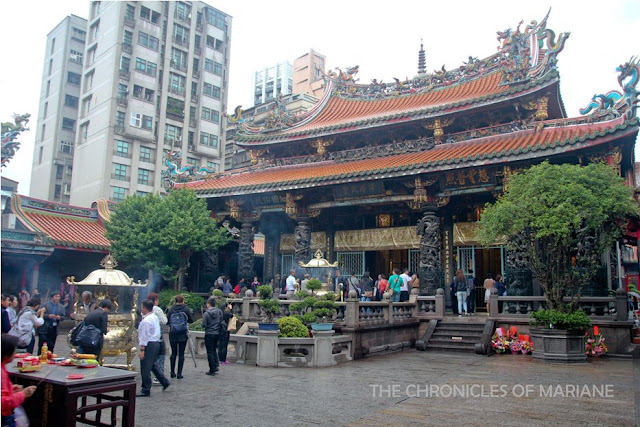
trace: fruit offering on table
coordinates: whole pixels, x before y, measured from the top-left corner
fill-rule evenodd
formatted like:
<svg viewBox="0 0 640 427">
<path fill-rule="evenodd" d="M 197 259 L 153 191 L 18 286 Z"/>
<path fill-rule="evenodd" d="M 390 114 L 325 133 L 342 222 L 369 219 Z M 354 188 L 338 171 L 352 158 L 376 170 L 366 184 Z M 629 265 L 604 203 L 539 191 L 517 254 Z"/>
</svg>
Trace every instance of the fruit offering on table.
<svg viewBox="0 0 640 427">
<path fill-rule="evenodd" d="M 51 352 L 53 351 L 48 351 L 47 356 L 48 359 L 53 359 L 59 357 L 54 353 Z"/>
<path fill-rule="evenodd" d="M 29 353 L 16 353 L 14 357 L 17 358 L 25 358 L 31 356 L 31 354 Z"/>
<path fill-rule="evenodd" d="M 72 355 L 73 360 L 74 359 L 96 359 L 97 357 L 97 356 L 93 354 L 88 354 L 76 353 Z"/>
<path fill-rule="evenodd" d="M 42 365 L 37 364 L 39 365 L 27 365 L 19 367 L 18 366 L 18 370 L 22 373 L 33 372 L 41 370 L 42 366 Z"/>
<path fill-rule="evenodd" d="M 83 368 L 94 368 L 100 365 L 96 359 L 76 359 L 74 364 L 76 367 Z"/>
<path fill-rule="evenodd" d="M 70 359 L 63 359 L 59 364 L 62 366 L 75 366 L 72 359 L 68 358 Z"/>
</svg>

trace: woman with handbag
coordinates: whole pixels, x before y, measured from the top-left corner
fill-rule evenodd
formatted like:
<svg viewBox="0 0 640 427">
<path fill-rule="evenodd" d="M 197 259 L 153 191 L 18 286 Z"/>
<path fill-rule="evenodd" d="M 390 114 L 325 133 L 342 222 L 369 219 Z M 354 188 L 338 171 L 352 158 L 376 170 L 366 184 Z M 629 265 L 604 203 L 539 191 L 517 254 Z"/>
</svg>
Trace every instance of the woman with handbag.
<svg viewBox="0 0 640 427">
<path fill-rule="evenodd" d="M 33 297 L 28 301 L 26 306 L 20 311 L 13 327 L 9 332 L 9 334 L 14 336 L 18 339 L 17 348 L 24 349 L 29 353 L 33 353 L 35 342 L 35 328 L 44 324 L 43 315 L 45 311 L 44 307 L 40 308 L 41 301 L 39 297 Z"/>
</svg>

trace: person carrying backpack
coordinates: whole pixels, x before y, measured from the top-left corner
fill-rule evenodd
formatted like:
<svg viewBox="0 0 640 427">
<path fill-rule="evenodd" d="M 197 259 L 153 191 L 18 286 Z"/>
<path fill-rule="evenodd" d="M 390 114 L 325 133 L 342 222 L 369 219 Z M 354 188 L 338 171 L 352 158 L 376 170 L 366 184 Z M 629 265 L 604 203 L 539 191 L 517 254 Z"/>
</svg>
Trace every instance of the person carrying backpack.
<svg viewBox="0 0 640 427">
<path fill-rule="evenodd" d="M 184 302 L 184 296 L 181 294 L 175 296 L 175 304 L 168 309 L 167 316 L 168 320 L 167 324 L 170 328 L 169 333 L 169 340 L 171 349 L 170 364 L 171 378 L 183 379 L 182 373 L 185 357 L 184 355 L 188 339 L 188 324 L 194 322 L 192 311 Z M 178 362 L 177 376 L 175 369 L 176 357 Z"/>
<path fill-rule="evenodd" d="M 389 286 L 393 293 L 392 292 L 391 298 L 392 302 L 400 302 L 400 294 L 403 282 L 403 281 L 399 274 L 399 270 L 397 268 L 393 268 L 393 273 L 388 280 Z"/>
</svg>

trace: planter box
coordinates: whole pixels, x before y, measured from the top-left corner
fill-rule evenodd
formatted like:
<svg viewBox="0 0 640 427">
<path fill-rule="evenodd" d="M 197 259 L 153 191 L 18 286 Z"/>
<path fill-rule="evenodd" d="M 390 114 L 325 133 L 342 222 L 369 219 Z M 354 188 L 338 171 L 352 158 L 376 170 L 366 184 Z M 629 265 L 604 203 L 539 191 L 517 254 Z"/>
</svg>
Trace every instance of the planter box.
<svg viewBox="0 0 640 427">
<path fill-rule="evenodd" d="M 333 323 L 311 323 L 311 329 L 314 331 L 329 331 L 333 329 Z"/>
<path fill-rule="evenodd" d="M 531 329 L 531 337 L 534 345 L 533 358 L 542 360 L 572 363 L 582 363 L 586 362 L 585 347 L 585 336 L 583 332 L 577 332 L 564 330 L 550 329 Z"/>
</svg>

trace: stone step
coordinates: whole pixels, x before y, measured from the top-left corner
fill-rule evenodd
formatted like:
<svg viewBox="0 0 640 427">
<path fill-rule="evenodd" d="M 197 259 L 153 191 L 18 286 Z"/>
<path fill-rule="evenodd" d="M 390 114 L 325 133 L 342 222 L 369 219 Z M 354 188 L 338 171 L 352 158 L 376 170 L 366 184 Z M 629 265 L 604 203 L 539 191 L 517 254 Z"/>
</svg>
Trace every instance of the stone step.
<svg viewBox="0 0 640 427">
<path fill-rule="evenodd" d="M 426 347 L 427 351 L 460 352 L 471 353 L 475 353 L 475 347 L 472 345 L 466 344 L 468 345 L 459 345 L 441 344 L 431 345 L 431 344 Z"/>
<path fill-rule="evenodd" d="M 428 344 L 429 346 L 434 345 L 443 345 L 447 346 L 450 345 L 458 347 L 459 346 L 469 346 L 474 347 L 476 342 L 479 342 L 474 339 L 470 339 L 456 340 L 444 338 L 434 338 L 432 337 Z"/>
<path fill-rule="evenodd" d="M 457 331 L 453 332 L 445 331 L 441 331 L 435 330 L 431 338 L 446 338 L 450 339 L 453 337 L 461 337 L 464 339 L 472 339 L 479 340 L 483 334 L 481 332 L 463 331 Z"/>
</svg>

